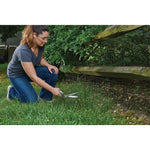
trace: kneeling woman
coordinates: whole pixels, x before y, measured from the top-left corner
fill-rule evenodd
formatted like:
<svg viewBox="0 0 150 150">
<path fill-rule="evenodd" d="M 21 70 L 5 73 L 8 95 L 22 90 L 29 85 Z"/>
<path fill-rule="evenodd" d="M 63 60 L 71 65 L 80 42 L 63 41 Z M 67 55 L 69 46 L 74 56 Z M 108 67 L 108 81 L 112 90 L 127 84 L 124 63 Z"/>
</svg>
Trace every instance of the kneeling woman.
<svg viewBox="0 0 150 150">
<path fill-rule="evenodd" d="M 12 84 L 12 86 L 8 86 L 8 88 L 7 99 L 11 100 L 12 99 L 17 98 L 21 101 L 26 103 L 35 102 L 39 99 L 53 100 L 52 99 L 52 95 L 58 96 L 62 96 L 60 93 L 60 89 L 55 87 L 56 82 L 58 74 L 58 68 L 55 66 L 48 64 L 46 60 L 44 58 L 44 46 L 49 36 L 49 30 L 47 26 L 41 25 L 29 25 L 25 27 L 22 40 L 20 44 L 16 49 L 8 66 L 7 71 L 8 76 Z M 32 81 L 36 83 L 42 87 L 41 91 L 39 96 L 38 97 L 30 82 L 31 81 Z"/>
</svg>

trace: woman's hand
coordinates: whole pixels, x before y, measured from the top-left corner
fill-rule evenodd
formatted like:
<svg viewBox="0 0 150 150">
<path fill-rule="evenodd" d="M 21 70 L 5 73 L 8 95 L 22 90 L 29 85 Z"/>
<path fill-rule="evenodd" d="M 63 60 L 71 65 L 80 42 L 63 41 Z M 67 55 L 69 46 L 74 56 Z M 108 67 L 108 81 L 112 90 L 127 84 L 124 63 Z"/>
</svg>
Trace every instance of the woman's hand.
<svg viewBox="0 0 150 150">
<path fill-rule="evenodd" d="M 52 72 L 52 68 L 55 72 L 55 74 L 58 74 L 59 71 L 57 67 L 52 65 L 50 65 L 49 64 L 48 69 L 50 72 L 51 74 Z"/>
<path fill-rule="evenodd" d="M 51 70 L 53 69 L 55 72 L 55 74 L 58 74 L 59 71 L 57 67 L 49 64 L 48 63 L 44 58 L 44 53 L 42 53 L 41 62 L 39 63 L 43 66 L 46 66 L 49 70 L 51 74 L 53 72 Z"/>
<path fill-rule="evenodd" d="M 53 88 L 53 92 L 52 90 L 53 95 L 60 97 L 63 95 L 60 93 L 60 89 L 58 88 Z"/>
</svg>

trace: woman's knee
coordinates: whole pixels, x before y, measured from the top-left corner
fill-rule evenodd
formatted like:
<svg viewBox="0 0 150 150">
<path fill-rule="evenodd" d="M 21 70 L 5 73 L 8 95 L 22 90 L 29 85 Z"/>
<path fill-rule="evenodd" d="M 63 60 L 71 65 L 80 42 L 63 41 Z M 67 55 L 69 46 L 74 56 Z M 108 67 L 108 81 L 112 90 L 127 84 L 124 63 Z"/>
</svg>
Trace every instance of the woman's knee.
<svg viewBox="0 0 150 150">
<path fill-rule="evenodd" d="M 57 72 L 57 75 L 53 69 L 50 71 L 52 71 L 52 75 L 56 76 L 57 78 L 58 74 Z"/>
<path fill-rule="evenodd" d="M 51 72 L 49 70 L 47 67 L 44 67 L 44 66 L 38 66 L 38 67 L 36 67 L 36 72 L 38 77 L 42 78 L 42 79 L 48 79 L 48 78 L 51 78 L 53 76 L 57 77 L 58 76 L 58 74 L 55 74 L 55 71 L 52 69 Z M 52 73 L 51 73 L 52 72 Z"/>
<path fill-rule="evenodd" d="M 54 69 L 50 70 L 52 71 L 50 72 L 47 67 L 45 73 L 48 75 L 45 75 L 48 79 L 53 78 L 55 80 L 57 80 L 58 74 L 56 74 Z"/>
</svg>

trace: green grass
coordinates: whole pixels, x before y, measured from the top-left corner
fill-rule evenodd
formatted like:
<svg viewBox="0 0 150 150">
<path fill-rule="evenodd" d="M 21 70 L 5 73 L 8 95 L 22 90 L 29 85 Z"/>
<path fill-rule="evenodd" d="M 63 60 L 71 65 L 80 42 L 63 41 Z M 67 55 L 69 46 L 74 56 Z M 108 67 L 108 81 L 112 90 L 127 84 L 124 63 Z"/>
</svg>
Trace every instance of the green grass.
<svg viewBox="0 0 150 150">
<path fill-rule="evenodd" d="M 7 64 L 3 64 L 5 65 L 0 65 L 0 73 L 1 71 L 0 78 L 0 124 L 3 125 L 115 125 L 138 124 L 146 124 L 145 120 L 138 120 L 137 115 L 132 113 L 129 111 L 123 113 L 121 106 L 115 102 L 112 98 L 102 97 L 100 88 L 95 88 L 93 85 L 79 81 L 69 82 L 62 81 L 57 83 L 57 87 L 59 87 L 67 94 L 74 92 L 79 92 L 77 99 L 66 98 L 62 97 L 53 97 L 57 100 L 51 103 L 47 101 L 40 101 L 36 103 L 32 104 L 26 104 L 22 103 L 17 100 L 7 101 L 6 97 L 7 91 L 7 87 L 10 83 L 6 74 L 6 70 Z M 40 91 L 40 87 L 34 83 L 33 85 L 38 95 Z"/>
</svg>

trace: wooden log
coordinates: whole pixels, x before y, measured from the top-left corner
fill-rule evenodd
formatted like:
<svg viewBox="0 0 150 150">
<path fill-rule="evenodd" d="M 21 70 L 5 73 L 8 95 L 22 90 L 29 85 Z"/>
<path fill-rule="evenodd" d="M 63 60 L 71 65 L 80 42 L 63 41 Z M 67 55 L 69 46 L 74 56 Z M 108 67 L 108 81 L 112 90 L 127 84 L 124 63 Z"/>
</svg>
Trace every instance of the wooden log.
<svg viewBox="0 0 150 150">
<path fill-rule="evenodd" d="M 140 67 L 134 66 L 128 67 L 130 66 L 126 67 L 120 67 L 104 66 L 96 66 L 94 67 L 74 67 L 69 71 L 68 72 L 68 73 L 83 74 L 96 76 L 100 76 L 114 78 L 124 78 L 135 79 L 146 80 L 150 80 L 150 67 Z M 61 69 L 62 71 L 64 70 L 62 69 Z"/>
<path fill-rule="evenodd" d="M 100 32 L 96 35 L 95 40 L 108 40 L 108 39 L 116 37 L 131 31 L 139 28 L 144 27 L 144 25 L 115 25 L 111 26 L 107 28 L 102 32 Z"/>
</svg>

